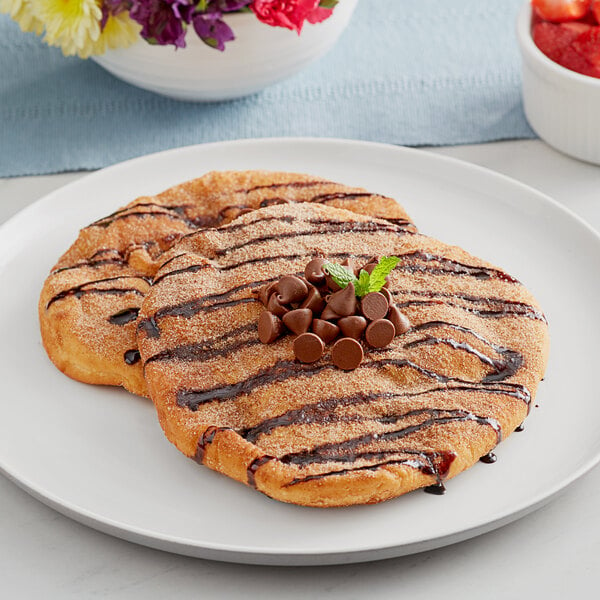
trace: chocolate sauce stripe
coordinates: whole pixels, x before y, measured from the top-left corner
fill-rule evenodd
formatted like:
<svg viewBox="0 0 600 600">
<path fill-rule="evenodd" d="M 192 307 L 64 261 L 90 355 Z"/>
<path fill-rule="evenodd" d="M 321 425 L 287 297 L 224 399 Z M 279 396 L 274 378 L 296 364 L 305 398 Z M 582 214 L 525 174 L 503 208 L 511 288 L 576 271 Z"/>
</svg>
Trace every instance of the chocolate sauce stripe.
<svg viewBox="0 0 600 600">
<path fill-rule="evenodd" d="M 46 310 L 55 302 L 69 296 L 75 296 L 79 298 L 83 295 L 92 294 L 124 294 L 130 292 L 136 293 L 140 295 L 146 294 L 137 288 L 91 288 L 87 289 L 86 286 L 111 281 L 116 281 L 126 279 L 135 279 L 142 280 L 148 283 L 148 280 L 143 276 L 124 275 L 124 276 L 105 278 L 84 283 L 62 291 L 57 294 L 50 299 L 46 306 Z"/>
<path fill-rule="evenodd" d="M 281 260 L 290 260 L 288 261 L 303 259 L 313 255 L 310 253 L 301 253 L 299 254 L 276 255 L 259 258 L 249 259 L 222 266 L 212 262 L 212 267 L 220 271 L 227 271 L 251 264 L 257 264 Z M 168 277 L 181 274 L 197 272 L 205 267 L 211 266 L 211 263 L 199 263 L 165 273 L 154 279 L 154 285 Z M 372 258 L 373 254 L 355 255 L 349 255 L 346 251 L 327 255 L 332 259 L 348 258 L 350 256 L 357 259 L 366 260 Z M 177 256 L 185 256 L 185 253 Z"/>
<path fill-rule="evenodd" d="M 442 338 L 431 336 L 426 336 L 426 337 L 404 344 L 404 349 L 408 349 L 425 345 L 445 344 L 456 350 L 462 350 L 478 358 L 483 363 L 491 367 L 497 371 L 505 366 L 500 361 L 494 360 L 465 342 L 459 342 L 451 338 Z"/>
<path fill-rule="evenodd" d="M 120 257 L 108 258 L 104 259 L 80 261 L 80 262 L 70 265 L 53 270 L 50 274 L 53 275 L 69 270 L 89 267 L 94 268 L 110 264 L 125 266 L 127 265 L 126 260 Z"/>
<path fill-rule="evenodd" d="M 215 338 L 207 339 L 197 343 L 178 346 L 161 351 L 151 356 L 145 361 L 145 365 L 154 362 L 161 362 L 174 360 L 191 361 L 204 361 L 223 356 L 228 356 L 232 353 L 232 348 L 248 347 L 260 343 L 258 338 L 247 340 L 237 339 L 235 344 L 222 345 L 232 338 L 238 338 L 244 334 L 256 331 L 256 325 L 253 321 L 252 323 L 235 328 L 227 333 Z"/>
<path fill-rule="evenodd" d="M 163 268 L 175 260 L 183 256 L 186 256 L 186 253 L 182 253 L 174 256 L 169 259 L 162 264 L 161 264 L 159 268 L 161 269 Z M 156 280 L 155 278 L 153 283 L 156 283 L 157 279 Z"/>
<path fill-rule="evenodd" d="M 418 459 L 412 458 L 405 458 L 403 459 L 392 459 L 371 465 L 342 469 L 309 475 L 302 477 L 297 477 L 286 483 L 283 487 L 289 487 L 306 482 L 323 479 L 327 477 L 346 475 L 350 473 L 365 471 L 374 471 L 385 466 L 402 465 L 422 470 L 430 468 L 430 461 L 424 462 Z"/>
<path fill-rule="evenodd" d="M 469 393 L 482 393 L 478 387 L 458 386 L 439 386 L 416 392 L 393 393 L 385 392 L 370 394 L 359 394 L 343 397 L 334 397 L 311 404 L 307 404 L 295 409 L 291 409 L 279 415 L 266 419 L 247 429 L 238 431 L 239 435 L 251 443 L 255 443 L 261 435 L 269 435 L 274 429 L 299 425 L 305 425 L 327 423 L 335 419 L 335 412 L 338 407 L 368 405 L 383 399 L 403 399 L 440 393 L 464 392 Z M 421 412 L 431 410 L 427 408 L 413 410 L 397 416 L 399 418 L 407 418 L 414 415 L 416 411 Z M 487 393 L 505 394 L 505 390 L 499 389 L 487 389 Z M 501 432 L 498 424 L 498 444 L 501 437 Z M 435 408 L 439 413 L 447 409 Z"/>
<path fill-rule="evenodd" d="M 264 369 L 244 380 L 233 384 L 228 384 L 209 389 L 200 390 L 188 389 L 179 390 L 176 395 L 177 404 L 182 407 L 186 407 L 193 411 L 197 410 L 200 405 L 209 402 L 222 402 L 235 399 L 243 394 L 248 394 L 258 387 L 274 383 L 280 383 L 291 378 L 316 375 L 323 371 L 336 368 L 333 364 L 323 362 L 308 364 L 286 361 L 279 361 L 272 366 Z M 516 390 L 525 389 L 522 385 L 505 382 L 500 382 L 494 379 L 488 381 L 484 378 L 481 382 L 471 382 L 438 374 L 406 359 L 384 359 L 366 361 L 361 364 L 360 369 L 394 366 L 398 368 L 410 368 L 429 378 L 442 383 L 452 382 L 469 385 L 478 384 L 484 388 L 489 384 L 501 385 L 514 388 L 513 394 L 525 394 Z"/>
<path fill-rule="evenodd" d="M 209 267 L 211 263 L 201 263 L 199 264 L 189 265 L 189 266 L 164 273 L 154 279 L 153 285 L 155 285 L 167 278 L 178 275 L 188 273 L 195 273 L 201 270 L 201 269 Z M 177 255 L 180 256 L 185 256 L 183 255 Z"/>
<path fill-rule="evenodd" d="M 406 264 L 406 258 L 414 258 L 427 262 L 438 262 L 445 265 L 451 265 L 460 269 L 484 273 L 510 283 L 520 284 L 520 282 L 505 272 L 497 268 L 473 265 L 470 265 L 442 256 L 418 250 L 400 255 L 402 261 L 399 266 L 400 269 L 409 269 L 416 266 L 412 263 Z"/>
<path fill-rule="evenodd" d="M 288 187 L 293 188 L 298 188 L 313 187 L 319 185 L 341 185 L 325 180 L 318 180 L 284 182 L 280 183 L 259 185 L 249 188 L 242 188 L 238 189 L 233 193 L 248 194 L 255 191 L 267 189 L 276 189 Z"/>
<path fill-rule="evenodd" d="M 481 417 L 472 413 L 460 410 L 441 410 L 431 409 L 432 416 L 419 423 L 380 433 L 367 433 L 339 442 L 326 443 L 308 450 L 288 454 L 278 458 L 282 463 L 299 465 L 304 466 L 310 464 L 320 464 L 330 462 L 354 462 L 358 458 L 363 458 L 352 451 L 357 448 L 373 444 L 397 441 L 429 428 L 450 423 L 471 421 L 483 425 L 490 426 L 497 434 L 499 426 L 496 420 L 488 417 Z M 367 453 L 376 459 L 380 451 L 373 450 Z M 449 415 L 443 416 L 436 415 L 437 411 Z"/>
<path fill-rule="evenodd" d="M 163 318 L 172 316 L 190 318 L 200 312 L 208 310 L 216 310 L 219 306 L 219 302 L 228 298 L 238 292 L 249 288 L 253 289 L 272 282 L 279 278 L 278 275 L 270 278 L 236 286 L 218 294 L 211 294 L 174 305 L 167 306 L 160 309 L 153 315 L 144 320 L 153 319 L 155 322 Z M 244 297 L 231 302 L 238 303 L 255 301 L 255 298 L 250 298 Z M 214 300 L 215 304 L 208 304 Z"/>
<path fill-rule="evenodd" d="M 407 232 L 399 227 L 389 223 L 350 221 L 337 222 L 324 219 L 326 220 L 313 221 L 312 223 L 327 226 L 323 228 L 313 228 L 302 231 L 290 231 L 280 232 L 270 235 L 266 235 L 246 240 L 238 244 L 230 245 L 225 249 L 219 250 L 215 253 L 218 256 L 222 256 L 230 252 L 258 244 L 271 241 L 278 241 L 283 239 L 329 235 L 334 234 L 379 233 L 383 232 L 403 234 Z"/>
<path fill-rule="evenodd" d="M 133 217 L 143 219 L 149 217 L 155 218 L 158 217 L 166 217 L 170 219 L 184 222 L 189 224 L 193 224 L 184 216 L 168 209 L 163 210 L 165 211 L 140 211 L 124 212 L 123 214 L 119 214 L 113 217 L 106 217 L 90 224 L 86 227 L 101 227 L 106 228 L 115 222 Z M 137 207 L 133 206 L 132 209 Z"/>
<path fill-rule="evenodd" d="M 359 198 L 369 197 L 373 197 L 384 198 L 383 196 L 371 194 L 367 192 L 332 192 L 330 193 L 319 194 L 310 198 L 307 202 L 313 203 L 317 203 L 324 204 L 330 201 L 339 200 L 351 200 Z"/>
<path fill-rule="evenodd" d="M 407 300 L 396 303 L 399 308 L 404 308 L 417 305 L 430 305 L 441 304 L 473 313 L 483 318 L 515 317 L 524 317 L 547 322 L 545 316 L 533 306 L 522 302 L 494 297 L 490 298 L 454 293 L 433 292 L 418 290 L 396 290 L 392 292 L 395 297 L 413 295 L 427 298 L 426 300 L 416 299 Z M 477 308 L 451 302 L 452 299 L 474 304 L 488 305 L 490 308 Z"/>
<path fill-rule="evenodd" d="M 231 223 L 218 227 L 219 232 L 229 233 L 247 228 L 255 225 L 273 221 L 282 222 L 290 224 L 295 221 L 294 217 L 285 215 L 281 216 L 269 216 L 265 217 L 261 215 L 256 220 L 243 223 Z"/>
<path fill-rule="evenodd" d="M 191 205 L 175 205 L 169 206 L 158 203 L 152 202 L 140 202 L 135 204 L 129 205 L 117 210 L 102 218 L 97 220 L 89 225 L 93 225 L 98 222 L 103 221 L 112 217 L 120 215 L 125 213 L 138 207 L 155 207 L 164 209 L 168 210 L 172 210 L 176 212 L 180 212 Z"/>
</svg>

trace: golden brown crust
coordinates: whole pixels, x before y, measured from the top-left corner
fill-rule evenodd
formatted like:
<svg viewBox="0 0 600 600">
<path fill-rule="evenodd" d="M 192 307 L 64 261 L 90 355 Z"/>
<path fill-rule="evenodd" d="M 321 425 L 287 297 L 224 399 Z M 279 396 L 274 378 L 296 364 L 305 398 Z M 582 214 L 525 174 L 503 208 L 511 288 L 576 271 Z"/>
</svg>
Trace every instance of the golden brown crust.
<svg viewBox="0 0 600 600">
<path fill-rule="evenodd" d="M 524 420 L 545 368 L 548 350 L 547 324 L 534 298 L 521 284 L 496 267 L 457 248 L 386 222 L 338 209 L 310 204 L 298 204 L 286 207 L 275 206 L 244 215 L 224 227 L 187 236 L 172 249 L 142 305 L 138 338 L 148 388 L 167 438 L 189 457 L 282 501 L 314 506 L 332 506 L 379 502 L 458 474 L 486 454 Z M 251 292 L 260 283 L 302 271 L 307 262 L 317 254 L 340 262 L 348 256 L 364 261 L 375 255 L 397 255 L 403 259 L 390 276 L 390 290 L 413 326 L 384 350 L 368 350 L 360 367 L 350 373 L 333 367 L 328 352 L 317 363 L 301 364 L 294 360 L 292 334 L 266 346 L 258 342 L 257 321 L 262 307 Z"/>
<path fill-rule="evenodd" d="M 351 210 L 400 222 L 408 221 L 408 217 L 395 200 L 306 175 L 257 171 L 241 172 L 215 172 L 171 188 L 156 196 L 138 198 L 121 209 L 83 229 L 75 242 L 59 260 L 44 284 L 39 303 L 39 315 L 42 339 L 48 355 L 60 370 L 71 377 L 87 383 L 121 385 L 136 394 L 147 395 L 140 362 L 136 362 L 135 315 L 155 273 L 164 260 L 163 255 L 180 237 L 202 228 L 226 224 L 242 212 L 258 208 L 262 204 L 297 202 L 312 202 L 346 207 Z"/>
</svg>

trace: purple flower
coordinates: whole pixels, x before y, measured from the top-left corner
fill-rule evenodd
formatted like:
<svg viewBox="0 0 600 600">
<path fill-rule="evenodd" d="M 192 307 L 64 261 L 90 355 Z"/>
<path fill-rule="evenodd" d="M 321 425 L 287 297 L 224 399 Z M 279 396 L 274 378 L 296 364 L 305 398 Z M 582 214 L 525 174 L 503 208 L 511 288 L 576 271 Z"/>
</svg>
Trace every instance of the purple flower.
<svg viewBox="0 0 600 600">
<path fill-rule="evenodd" d="M 141 36 L 150 43 L 162 45 L 172 44 L 179 48 L 185 48 L 186 24 L 190 23 L 195 6 L 190 0 L 133 0 L 130 12 L 130 17 L 142 26 Z"/>
<path fill-rule="evenodd" d="M 221 51 L 225 50 L 225 42 L 231 41 L 235 39 L 233 32 L 229 26 L 222 20 L 220 11 L 210 13 L 198 13 L 193 16 L 193 26 L 198 36 L 208 45 Z"/>
</svg>

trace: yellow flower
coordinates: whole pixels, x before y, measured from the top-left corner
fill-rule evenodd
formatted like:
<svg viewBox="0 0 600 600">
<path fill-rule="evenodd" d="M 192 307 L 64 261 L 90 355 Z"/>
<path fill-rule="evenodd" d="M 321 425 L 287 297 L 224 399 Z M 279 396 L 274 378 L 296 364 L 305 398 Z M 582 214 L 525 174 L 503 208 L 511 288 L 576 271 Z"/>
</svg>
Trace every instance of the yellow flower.
<svg viewBox="0 0 600 600">
<path fill-rule="evenodd" d="M 43 24 L 34 14 L 31 0 L 0 0 L 0 12 L 9 14 L 12 19 L 17 22 L 22 30 L 26 32 L 33 31 L 36 35 L 40 35 L 43 31 Z"/>
<path fill-rule="evenodd" d="M 129 46 L 140 39 L 139 34 L 141 27 L 138 23 L 129 18 L 128 13 L 124 11 L 114 15 L 109 15 L 104 27 L 98 39 L 93 46 L 92 53 L 96 55 L 102 54 L 108 49 L 112 49 Z"/>
<path fill-rule="evenodd" d="M 100 23 L 102 16 L 102 11 L 100 7 L 100 0 L 31 0 L 34 8 L 34 13 L 44 25 L 46 30 L 45 41 L 50 45 L 61 47 L 64 55 L 76 55 L 86 58 L 92 54 L 94 47 L 100 36 Z"/>
</svg>

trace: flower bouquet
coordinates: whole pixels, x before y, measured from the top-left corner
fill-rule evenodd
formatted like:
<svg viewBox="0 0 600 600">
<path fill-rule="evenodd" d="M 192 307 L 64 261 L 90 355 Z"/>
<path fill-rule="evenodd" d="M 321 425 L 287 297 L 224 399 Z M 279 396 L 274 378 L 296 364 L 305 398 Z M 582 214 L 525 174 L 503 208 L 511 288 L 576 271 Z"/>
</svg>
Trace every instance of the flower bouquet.
<svg viewBox="0 0 600 600">
<path fill-rule="evenodd" d="M 44 36 L 44 40 L 48 45 L 60 47 L 65 55 L 76 55 L 83 58 L 105 54 L 106 50 L 127 47 L 141 38 L 152 45 L 170 45 L 180 49 L 186 47 L 186 36 L 190 28 L 209 47 L 223 51 L 226 43 L 235 39 L 235 33 L 227 23 L 229 13 L 249 12 L 259 21 L 273 27 L 283 27 L 300 33 L 305 22 L 316 23 L 329 19 L 338 0 L 0 0 L 0 12 L 8 13 L 24 31 L 31 31 Z"/>
</svg>

